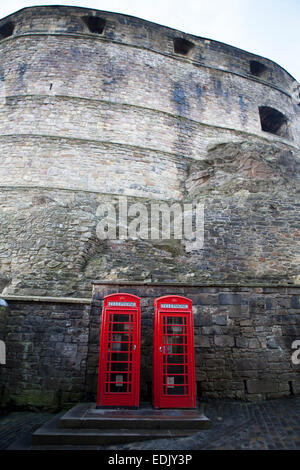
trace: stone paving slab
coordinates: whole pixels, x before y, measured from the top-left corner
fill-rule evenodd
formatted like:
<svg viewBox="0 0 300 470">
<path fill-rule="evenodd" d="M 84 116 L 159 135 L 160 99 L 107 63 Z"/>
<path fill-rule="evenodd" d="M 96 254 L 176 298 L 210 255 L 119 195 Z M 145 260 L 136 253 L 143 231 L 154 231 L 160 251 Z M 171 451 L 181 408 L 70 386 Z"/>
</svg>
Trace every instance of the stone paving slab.
<svg viewBox="0 0 300 470">
<path fill-rule="evenodd" d="M 216 450 L 223 450 L 227 449 L 242 450 L 246 449 L 253 450 L 291 450 L 300 449 L 300 396 L 253 403 L 234 401 L 213 401 L 201 402 L 201 410 L 211 421 L 211 428 L 207 430 L 202 430 L 189 437 L 173 439 L 159 439 L 120 445 L 102 446 L 97 446 L 98 450 L 183 450 L 195 450 L 199 449 Z M 0 449 L 13 448 L 13 444 L 22 436 L 27 436 L 54 415 L 49 413 L 19 412 L 14 412 L 0 418 Z"/>
<path fill-rule="evenodd" d="M 90 403 L 81 403 L 75 406 L 62 416 L 59 422 L 59 428 L 89 428 L 93 429 L 97 428 L 110 429 L 163 429 L 167 430 L 178 429 L 206 429 L 210 427 L 210 420 L 200 412 L 199 408 L 193 409 L 154 409 L 150 403 L 141 403 L 139 409 L 128 409 L 96 408 L 96 403 Z"/>
</svg>

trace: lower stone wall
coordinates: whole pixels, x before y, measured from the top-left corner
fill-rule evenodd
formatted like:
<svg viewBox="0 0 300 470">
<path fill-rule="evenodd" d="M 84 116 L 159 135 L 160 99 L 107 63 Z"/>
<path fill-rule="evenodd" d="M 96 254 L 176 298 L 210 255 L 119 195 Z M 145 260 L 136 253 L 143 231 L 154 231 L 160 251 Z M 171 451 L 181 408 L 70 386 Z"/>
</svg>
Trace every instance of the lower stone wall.
<svg viewBox="0 0 300 470">
<path fill-rule="evenodd" d="M 1 312 L 0 339 L 6 342 L 7 363 L 0 366 L 0 406 L 7 407 L 45 408 L 55 410 L 68 407 L 81 401 L 96 400 L 101 314 L 104 296 L 112 293 L 126 292 L 141 296 L 142 323 L 141 328 L 141 400 L 151 401 L 153 318 L 154 311 L 153 304 L 156 297 L 169 294 L 183 295 L 193 300 L 197 391 L 199 398 L 257 400 L 300 394 L 300 365 L 294 365 L 291 359 L 293 341 L 300 339 L 300 287 L 245 287 L 180 285 L 176 284 L 104 282 L 94 284 L 92 305 L 88 299 L 60 299 L 6 296 L 8 308 Z"/>
<path fill-rule="evenodd" d="M 84 400 L 85 392 L 86 361 L 88 348 L 90 303 L 79 299 L 59 300 L 28 299 L 24 300 L 20 299 L 16 300 L 7 299 L 8 306 L 6 328 L 0 332 L 0 339 L 5 340 L 7 357 L 5 365 L 0 365 L 0 406 L 12 408 L 17 407 L 59 409 Z"/>
<path fill-rule="evenodd" d="M 293 365 L 291 359 L 293 351 L 291 346 L 294 340 L 300 339 L 300 287 L 211 287 L 123 283 L 95 283 L 94 287 L 90 326 L 90 337 L 87 376 L 87 389 L 90 399 L 95 400 L 96 392 L 101 309 L 104 296 L 118 292 L 132 293 L 141 297 L 141 399 L 151 399 L 152 346 L 154 298 L 169 294 L 183 295 L 193 300 L 195 339 L 196 378 L 198 397 L 215 399 L 219 398 L 242 399 L 246 401 L 274 398 L 300 393 L 300 365 Z"/>
</svg>

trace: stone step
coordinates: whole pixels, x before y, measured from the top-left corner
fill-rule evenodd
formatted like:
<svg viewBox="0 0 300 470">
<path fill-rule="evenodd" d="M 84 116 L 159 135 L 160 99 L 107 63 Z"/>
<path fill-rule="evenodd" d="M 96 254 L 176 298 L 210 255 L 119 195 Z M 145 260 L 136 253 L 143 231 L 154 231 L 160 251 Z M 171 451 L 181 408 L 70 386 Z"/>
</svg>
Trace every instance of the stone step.
<svg viewBox="0 0 300 470">
<path fill-rule="evenodd" d="M 32 435 L 32 447 L 45 446 L 80 446 L 89 446 L 106 445 L 139 441 L 143 440 L 187 437 L 201 429 L 208 429 L 211 421 L 196 409 L 172 409 L 156 410 L 149 404 L 141 404 L 139 409 L 96 408 L 95 403 L 80 403 L 65 413 L 57 415 L 38 429 Z"/>
<path fill-rule="evenodd" d="M 95 404 L 88 403 L 77 405 L 64 414 L 59 421 L 59 427 L 67 429 L 71 428 L 92 429 L 129 429 L 153 430 L 184 429 L 195 430 L 206 429 L 210 427 L 210 420 L 196 409 L 173 409 L 155 410 L 148 404 L 141 404 L 140 408 L 135 410 L 125 409 L 96 409 Z"/>
<path fill-rule="evenodd" d="M 56 417 L 41 427 L 32 434 L 32 446 L 45 446 L 53 445 L 58 446 L 75 445 L 82 446 L 107 445 L 121 443 L 135 442 L 143 440 L 186 437 L 196 432 L 195 429 L 174 429 L 170 430 L 160 429 L 125 429 L 121 428 L 117 429 L 103 429 L 73 428 L 59 428 L 59 418 Z"/>
</svg>

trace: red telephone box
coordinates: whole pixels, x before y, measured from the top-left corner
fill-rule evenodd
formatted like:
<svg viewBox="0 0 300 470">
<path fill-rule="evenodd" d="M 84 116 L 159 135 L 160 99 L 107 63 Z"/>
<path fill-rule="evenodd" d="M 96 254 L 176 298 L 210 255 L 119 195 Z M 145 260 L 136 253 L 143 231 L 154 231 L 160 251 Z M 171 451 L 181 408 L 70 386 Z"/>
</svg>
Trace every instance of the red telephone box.
<svg viewBox="0 0 300 470">
<path fill-rule="evenodd" d="M 138 407 L 139 403 L 140 359 L 140 298 L 134 295 L 124 293 L 105 296 L 102 315 L 100 343 L 97 406 L 111 406 Z"/>
<path fill-rule="evenodd" d="M 154 303 L 155 308 L 154 325 L 153 362 L 153 373 L 152 377 L 153 397 L 153 402 L 154 408 L 196 408 L 195 370 L 192 301 L 182 296 L 171 295 L 157 298 Z"/>
</svg>

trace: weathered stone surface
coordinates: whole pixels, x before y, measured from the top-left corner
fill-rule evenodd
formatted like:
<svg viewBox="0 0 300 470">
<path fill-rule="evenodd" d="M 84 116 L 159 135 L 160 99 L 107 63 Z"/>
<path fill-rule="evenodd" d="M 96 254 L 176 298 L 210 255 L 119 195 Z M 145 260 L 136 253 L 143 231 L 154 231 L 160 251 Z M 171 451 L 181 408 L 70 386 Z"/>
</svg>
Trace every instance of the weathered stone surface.
<svg viewBox="0 0 300 470">
<path fill-rule="evenodd" d="M 244 337 L 237 337 L 236 340 L 236 347 L 241 348 L 248 348 L 249 346 L 249 339 Z"/>
<path fill-rule="evenodd" d="M 6 317 L 6 326 L 4 339 L 6 344 L 7 359 L 5 365 L 0 365 L 0 406 L 16 406 L 36 408 L 47 408 L 55 410 L 84 399 L 85 393 L 86 360 L 88 351 L 89 313 L 89 304 L 69 304 L 65 302 L 36 302 L 8 301 L 9 306 Z"/>
<path fill-rule="evenodd" d="M 1 159 L 0 174 L 2 190 L 0 197 L 0 292 L 39 295 L 90 296 L 92 280 L 142 280 L 215 283 L 298 283 L 300 274 L 297 256 L 300 236 L 297 221 L 297 189 L 299 185 L 299 108 L 294 101 L 295 81 L 280 66 L 264 58 L 258 58 L 268 68 L 263 81 L 251 73 L 249 62 L 254 56 L 226 45 L 194 36 L 189 38 L 195 45 L 188 57 L 174 52 L 173 39 L 179 35 L 177 31 L 127 16 L 79 8 L 51 6 L 24 9 L 8 18 L 16 24 L 13 34 L 0 42 L 1 64 L 3 71 L 0 87 L 4 98 L 0 104 L 1 122 L 0 137 Z M 180 240 L 99 240 L 96 235 L 98 205 L 104 202 L 118 203 L 118 196 L 127 196 L 129 204 L 139 202 L 144 204 L 201 201 L 205 203 L 204 249 L 188 253 Z M 258 110 L 259 105 L 279 107 L 288 119 L 288 135 L 276 135 L 262 130 Z M 90 14 L 103 17 L 107 23 L 102 34 L 91 33 L 82 17 Z M 223 290 L 219 295 L 224 306 L 245 307 L 242 294 Z M 217 305 L 216 293 L 202 292 L 201 305 Z M 299 303 L 295 295 L 291 301 L 294 309 Z M 257 311 L 263 307 L 252 305 Z"/>
<path fill-rule="evenodd" d="M 12 301 L 4 322 L 0 311 L 0 333 L 8 343 L 8 366 L 0 369 L 1 391 L 5 403 L 56 406 L 86 397 L 95 397 L 97 377 L 101 307 L 104 296 L 122 289 L 142 297 L 142 363 L 141 394 L 145 398 L 150 388 L 153 299 L 171 293 L 189 296 L 193 299 L 196 334 L 196 367 L 203 396 L 256 399 L 297 391 L 296 366 L 291 366 L 291 342 L 299 336 L 300 291 L 299 228 L 300 109 L 295 99 L 295 81 L 286 71 L 271 61 L 217 42 L 180 33 L 195 44 L 188 56 L 174 52 L 173 41 L 179 32 L 129 16 L 79 8 L 50 6 L 27 8 L 0 22 L 12 21 L 15 27 L 11 36 L 1 40 L 0 109 L 1 190 L 0 195 L 0 294 L 90 298 L 92 280 L 127 281 L 127 285 L 95 285 L 91 316 L 85 304 L 77 307 L 48 301 L 43 303 Z M 103 202 L 118 205 L 120 196 L 127 198 L 128 205 L 143 203 L 147 209 L 153 204 L 202 202 L 204 206 L 204 246 L 189 253 L 181 239 L 99 239 L 96 231 L 100 218 L 96 211 Z M 262 130 L 258 106 L 279 108 L 287 120 L 284 131 L 276 134 Z M 107 22 L 102 33 L 91 32 L 82 17 L 88 15 L 99 16 Z M 248 63 L 254 58 L 266 66 L 264 77 L 254 76 Z"/>
<path fill-rule="evenodd" d="M 248 380 L 247 383 L 247 388 L 249 393 L 262 393 L 273 392 L 277 392 L 278 388 L 278 385 L 275 381 L 262 379 L 260 380 Z"/>
<path fill-rule="evenodd" d="M 208 337 L 205 336 L 201 336 L 199 335 L 195 337 L 195 347 L 211 347 L 211 343 Z"/>
<path fill-rule="evenodd" d="M 214 341 L 216 346 L 229 347 L 235 346 L 234 345 L 234 339 L 232 336 L 226 335 L 215 335 L 214 337 Z"/>
<path fill-rule="evenodd" d="M 220 314 L 222 315 L 215 315 L 213 318 L 213 322 L 218 325 L 227 325 L 229 320 L 228 319 L 228 315 Z"/>
<path fill-rule="evenodd" d="M 241 295 L 237 294 L 226 293 L 223 293 L 219 294 L 219 301 L 220 305 L 239 305 L 242 303 L 242 299 Z"/>
</svg>

